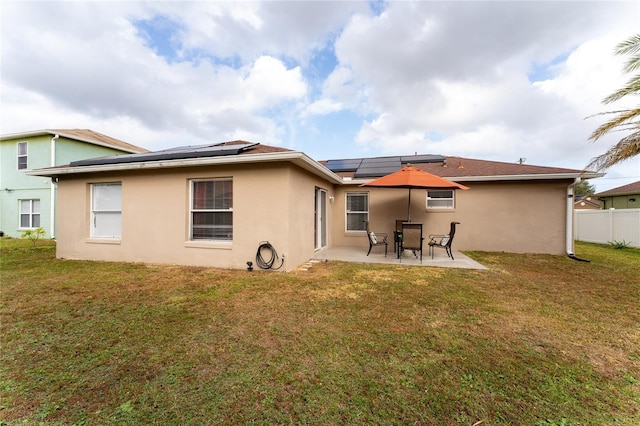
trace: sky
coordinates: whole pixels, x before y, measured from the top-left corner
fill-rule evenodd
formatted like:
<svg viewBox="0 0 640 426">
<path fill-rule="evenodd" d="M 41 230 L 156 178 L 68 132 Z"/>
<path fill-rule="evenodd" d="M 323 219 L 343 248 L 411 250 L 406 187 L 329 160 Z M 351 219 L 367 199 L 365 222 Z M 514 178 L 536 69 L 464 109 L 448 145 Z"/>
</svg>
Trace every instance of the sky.
<svg viewBox="0 0 640 426">
<path fill-rule="evenodd" d="M 640 1 L 603 1 L 290 1 L 232 2 L 210 1 L 177 2 L 165 1 L 3 1 L 0 5 L 0 134 L 46 129 L 87 128 L 151 150 L 240 139 L 302 151 L 317 160 L 417 154 L 434 154 L 500 161 L 580 169 L 620 140 L 622 133 L 614 133 L 594 143 L 588 141 L 590 133 L 609 117 L 600 113 L 638 106 L 638 97 L 603 105 L 602 99 L 624 85 L 631 76 L 623 72 L 624 57 L 613 54 L 616 45 L 640 30 Z M 610 168 L 605 177 L 590 181 L 599 192 L 640 180 L 639 156 Z"/>
</svg>

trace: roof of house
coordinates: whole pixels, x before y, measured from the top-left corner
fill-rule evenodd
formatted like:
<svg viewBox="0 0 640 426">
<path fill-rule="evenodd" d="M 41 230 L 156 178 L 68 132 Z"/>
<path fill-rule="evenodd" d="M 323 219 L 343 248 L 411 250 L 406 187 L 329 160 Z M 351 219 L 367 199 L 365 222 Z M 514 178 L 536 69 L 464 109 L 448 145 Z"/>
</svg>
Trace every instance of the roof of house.
<svg viewBox="0 0 640 426">
<path fill-rule="evenodd" d="M 26 174 L 45 176 L 56 176 L 69 174 L 148 169 L 267 162 L 289 161 L 335 183 L 359 184 L 368 182 L 371 178 L 380 177 L 399 170 L 403 165 L 409 164 L 421 170 L 455 181 L 543 180 L 548 179 L 574 179 L 578 177 L 590 178 L 602 176 L 602 174 L 589 171 L 472 159 L 468 158 L 436 155 L 395 156 L 317 161 L 312 159 L 302 152 L 258 143 L 237 140 L 228 142 L 171 148 L 158 151 L 133 154 L 109 156 L 76 161 L 68 165 L 39 169 Z"/>
<path fill-rule="evenodd" d="M 600 202 L 592 195 L 578 194 L 574 196 L 574 208 L 579 209 L 600 209 Z"/>
<path fill-rule="evenodd" d="M 640 180 L 626 185 L 615 188 L 595 194 L 596 197 L 602 197 L 622 195 L 635 194 L 640 194 Z"/>
<path fill-rule="evenodd" d="M 71 167 L 80 166 L 84 166 L 116 164 L 127 164 L 153 161 L 182 160 L 192 158 L 206 158 L 245 154 L 252 153 L 253 154 L 279 152 L 286 152 L 291 150 L 238 140 L 228 142 L 190 146 L 176 147 L 158 151 L 124 155 L 114 155 L 89 159 L 78 160 L 70 163 Z"/>
<path fill-rule="evenodd" d="M 29 175 L 54 177 L 64 175 L 88 173 L 96 173 L 112 171 L 141 170 L 219 165 L 261 163 L 290 162 L 329 181 L 337 184 L 342 183 L 342 179 L 334 173 L 302 152 L 284 148 L 237 140 L 221 143 L 179 147 L 159 151 L 135 154 L 108 156 L 76 161 L 66 165 L 44 168 L 25 172 Z"/>
<path fill-rule="evenodd" d="M 602 174 L 589 171 L 555 167 L 541 166 L 517 163 L 510 163 L 451 156 L 425 155 L 415 156 L 387 157 L 378 157 L 387 161 L 392 158 L 399 159 L 398 163 L 403 165 L 409 164 L 421 170 L 455 181 L 506 180 L 517 180 L 571 178 L 579 177 L 590 178 L 602 176 Z M 352 179 L 365 178 L 359 175 L 356 167 L 358 159 L 349 159 L 347 160 L 338 160 L 345 165 L 353 165 L 352 170 L 347 170 L 345 166 L 335 172 L 343 178 Z M 337 164 L 335 159 L 321 162 L 331 169 L 332 163 Z M 377 177 L 382 175 L 378 174 L 365 177 Z M 381 172 L 393 172 L 386 170 L 381 170 Z"/>
<path fill-rule="evenodd" d="M 130 153 L 143 153 L 149 151 L 140 147 L 88 129 L 46 129 L 40 130 L 1 135 L 0 140 L 5 140 L 32 137 L 45 135 L 49 135 L 53 136 L 58 135 L 66 138 L 115 149 Z"/>
</svg>

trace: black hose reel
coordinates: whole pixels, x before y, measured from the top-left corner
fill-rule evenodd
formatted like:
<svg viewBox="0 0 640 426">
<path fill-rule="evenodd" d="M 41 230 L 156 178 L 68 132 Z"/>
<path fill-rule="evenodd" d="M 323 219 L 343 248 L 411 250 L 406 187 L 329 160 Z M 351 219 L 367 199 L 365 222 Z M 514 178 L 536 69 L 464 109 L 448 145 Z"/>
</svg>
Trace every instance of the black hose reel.
<svg viewBox="0 0 640 426">
<path fill-rule="evenodd" d="M 279 257 L 274 247 L 268 241 L 264 241 L 259 244 L 256 255 L 256 265 L 262 269 L 267 269 L 276 270 L 280 269 L 284 265 L 285 257 L 283 253 L 279 266 L 274 266 L 280 258 Z M 252 262 L 247 262 L 249 271 L 253 270 L 252 269 L 252 265 L 249 264 Z M 268 259 L 265 258 L 268 256 Z"/>
</svg>

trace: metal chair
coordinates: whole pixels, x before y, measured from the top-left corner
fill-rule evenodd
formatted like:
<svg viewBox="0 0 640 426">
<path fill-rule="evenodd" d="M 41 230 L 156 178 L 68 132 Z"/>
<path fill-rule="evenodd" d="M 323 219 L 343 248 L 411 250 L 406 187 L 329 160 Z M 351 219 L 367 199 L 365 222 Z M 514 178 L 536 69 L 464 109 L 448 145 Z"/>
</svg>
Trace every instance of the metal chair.
<svg viewBox="0 0 640 426">
<path fill-rule="evenodd" d="M 399 257 L 401 262 L 402 256 L 402 252 L 405 250 L 411 250 L 417 259 L 417 252 L 420 251 L 420 261 L 422 264 L 422 247 L 424 238 L 422 232 L 422 223 L 402 223 L 402 238 L 400 244 L 400 250 Z"/>
<path fill-rule="evenodd" d="M 460 224 L 460 222 L 451 222 L 449 234 L 433 234 L 429 235 L 428 249 L 433 259 L 434 255 L 435 248 L 440 248 L 445 249 L 448 256 L 453 260 L 455 260 L 452 253 L 451 246 L 455 235 L 456 229 L 456 225 Z"/>
<path fill-rule="evenodd" d="M 388 234 L 384 233 L 372 232 L 369 227 L 369 221 L 364 221 L 366 225 L 366 230 L 369 243 L 369 249 L 367 255 L 368 256 L 374 246 L 380 246 L 384 245 L 385 253 L 385 257 L 387 257 L 387 253 L 388 241 L 387 243 Z"/>
<path fill-rule="evenodd" d="M 402 234 L 402 223 L 407 222 L 408 222 L 408 220 L 402 219 L 400 220 L 395 220 L 394 242 L 394 253 L 398 250 L 400 245 Z"/>
</svg>

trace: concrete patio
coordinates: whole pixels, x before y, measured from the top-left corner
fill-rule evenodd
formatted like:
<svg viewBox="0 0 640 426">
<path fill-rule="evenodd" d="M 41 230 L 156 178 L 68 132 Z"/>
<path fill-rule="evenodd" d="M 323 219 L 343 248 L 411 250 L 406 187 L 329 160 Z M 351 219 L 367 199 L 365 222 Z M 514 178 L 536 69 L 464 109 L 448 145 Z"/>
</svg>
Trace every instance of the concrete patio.
<svg viewBox="0 0 640 426">
<path fill-rule="evenodd" d="M 356 247 L 338 246 L 327 248 L 317 251 L 311 261 L 326 261 L 331 260 L 357 263 L 390 264 L 406 266 L 420 266 L 454 268 L 479 269 L 487 269 L 486 267 L 459 252 L 453 251 L 455 261 L 447 256 L 444 250 L 437 249 L 434 254 L 434 258 L 432 260 L 425 246 L 422 262 L 413 255 L 411 251 L 406 250 L 400 259 L 397 258 L 397 253 L 393 253 L 393 246 L 390 247 L 386 257 L 384 255 L 384 248 L 375 246 L 369 256 L 367 256 L 368 247 Z"/>
</svg>

